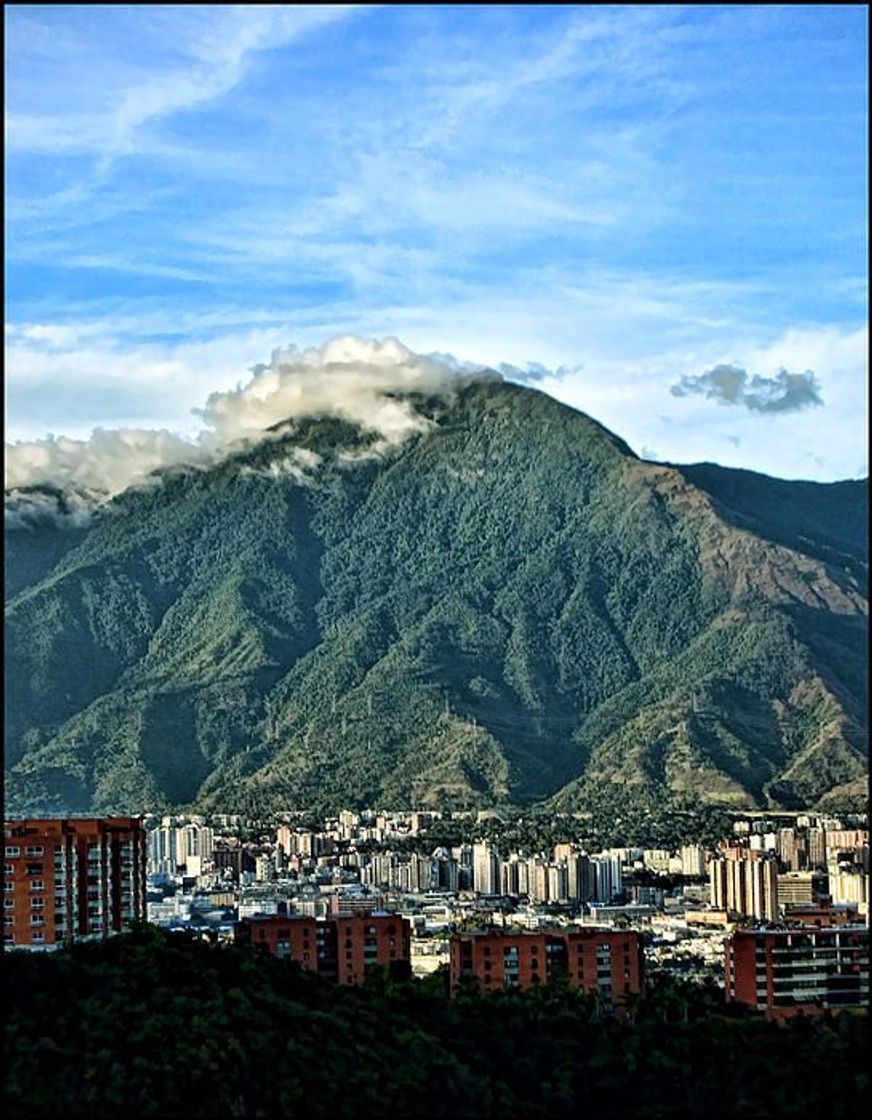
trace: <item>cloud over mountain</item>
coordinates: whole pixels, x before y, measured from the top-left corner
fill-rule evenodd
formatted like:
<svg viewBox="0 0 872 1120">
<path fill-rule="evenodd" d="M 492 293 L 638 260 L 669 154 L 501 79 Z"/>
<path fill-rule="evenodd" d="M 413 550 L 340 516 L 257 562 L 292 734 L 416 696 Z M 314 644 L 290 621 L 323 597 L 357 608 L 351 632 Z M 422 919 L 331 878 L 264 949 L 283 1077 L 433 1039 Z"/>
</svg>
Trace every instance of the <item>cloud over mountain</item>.
<svg viewBox="0 0 872 1120">
<path fill-rule="evenodd" d="M 211 393 L 203 408 L 194 411 L 204 422 L 201 432 L 189 439 L 165 429 L 95 429 L 87 441 L 51 435 L 41 439 L 6 444 L 6 489 L 19 491 L 31 486 L 95 491 L 110 497 L 144 481 L 157 470 L 168 467 L 208 465 L 238 446 L 262 440 L 277 425 L 320 414 L 337 416 L 376 434 L 384 443 L 395 444 L 428 427 L 431 422 L 417 412 L 408 393 L 447 394 L 471 378 L 502 376 L 446 355 L 418 356 L 393 337 L 379 341 L 347 336 L 334 339 L 319 347 L 276 349 L 268 362 L 253 367 L 249 380 L 230 391 Z M 520 377 L 525 372 L 507 366 Z"/>
<path fill-rule="evenodd" d="M 823 405 L 820 387 L 813 371 L 807 370 L 802 373 L 792 373 L 782 367 L 775 377 L 768 378 L 757 375 L 750 377 L 743 367 L 732 364 L 719 364 L 699 375 L 685 375 L 671 389 L 672 395 L 680 397 L 697 394 L 716 401 L 723 405 L 741 405 L 751 411 L 763 413 L 785 413 Z"/>
<path fill-rule="evenodd" d="M 206 462 L 208 457 L 205 448 L 165 430 L 126 429 L 113 431 L 97 428 L 88 440 L 77 440 L 62 436 L 49 435 L 40 440 L 6 444 L 6 489 L 44 486 L 91 490 L 113 495 L 142 480 L 158 468 Z"/>
<path fill-rule="evenodd" d="M 481 375 L 480 368 L 463 366 L 448 355 L 418 356 L 393 337 L 378 341 L 347 336 L 302 351 L 294 347 L 274 351 L 268 364 L 257 365 L 249 382 L 231 391 L 212 394 L 200 412 L 210 436 L 222 444 L 257 436 L 279 422 L 325 413 L 343 418 L 394 443 L 426 428 L 429 422 L 415 411 L 412 402 L 396 394 L 421 393 L 444 393 L 454 387 L 460 378 Z"/>
</svg>

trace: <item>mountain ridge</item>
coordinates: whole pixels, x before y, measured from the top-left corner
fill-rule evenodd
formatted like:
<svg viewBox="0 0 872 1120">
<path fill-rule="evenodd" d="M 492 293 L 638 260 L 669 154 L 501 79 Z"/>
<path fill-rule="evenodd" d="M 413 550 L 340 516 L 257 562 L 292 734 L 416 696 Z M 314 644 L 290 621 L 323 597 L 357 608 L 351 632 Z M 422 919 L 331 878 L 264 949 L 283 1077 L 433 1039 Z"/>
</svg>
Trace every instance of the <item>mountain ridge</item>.
<svg viewBox="0 0 872 1120">
<path fill-rule="evenodd" d="M 33 570 L 33 582 L 14 570 L 8 607 L 7 786 L 18 804 L 90 809 L 170 805 L 395 803 L 481 805 L 507 800 L 581 808 L 592 798 L 641 803 L 679 794 L 731 804 L 795 805 L 854 795 L 865 780 L 866 559 L 855 510 L 866 485 L 833 483 L 824 502 L 809 487 L 702 464 L 685 467 L 647 462 L 596 421 L 533 389 L 490 380 L 466 385 L 450 398 L 419 398 L 427 427 L 393 448 L 333 417 L 311 418 L 205 470 L 170 471 L 156 485 L 119 494 L 44 570 L 11 541 Z M 767 492 L 801 496 L 781 505 L 764 537 Z"/>
</svg>

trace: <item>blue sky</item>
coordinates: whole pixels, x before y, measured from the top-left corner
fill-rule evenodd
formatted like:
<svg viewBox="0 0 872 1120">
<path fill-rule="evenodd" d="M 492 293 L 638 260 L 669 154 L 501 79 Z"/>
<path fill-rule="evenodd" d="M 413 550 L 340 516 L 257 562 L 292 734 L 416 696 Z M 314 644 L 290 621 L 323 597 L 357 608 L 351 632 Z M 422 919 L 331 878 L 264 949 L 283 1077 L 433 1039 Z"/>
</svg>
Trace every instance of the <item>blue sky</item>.
<svg viewBox="0 0 872 1120">
<path fill-rule="evenodd" d="M 200 423 L 192 413 L 212 391 L 231 389 L 279 345 L 316 346 L 337 335 L 394 336 L 419 353 L 439 351 L 489 365 L 537 363 L 553 371 L 539 386 L 612 427 L 643 455 L 676 461 L 711 460 L 788 477 L 831 479 L 866 475 L 866 9 L 862 6 L 419 6 L 77 7 L 14 5 L 6 7 L 7 93 L 7 440 L 37 440 L 49 432 L 84 438 L 94 428 L 164 428 L 191 435 Z"/>
</svg>

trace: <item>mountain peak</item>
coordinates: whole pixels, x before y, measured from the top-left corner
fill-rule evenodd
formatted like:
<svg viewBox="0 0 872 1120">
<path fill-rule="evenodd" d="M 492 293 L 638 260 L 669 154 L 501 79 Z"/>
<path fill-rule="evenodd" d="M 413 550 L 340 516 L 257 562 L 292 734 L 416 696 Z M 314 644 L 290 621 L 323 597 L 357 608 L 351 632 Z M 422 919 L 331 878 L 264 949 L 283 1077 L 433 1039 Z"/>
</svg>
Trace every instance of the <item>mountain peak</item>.
<svg viewBox="0 0 872 1120">
<path fill-rule="evenodd" d="M 639 804 L 678 794 L 748 806 L 809 805 L 852 787 L 864 773 L 866 596 L 857 576 L 866 557 L 849 530 L 854 488 L 825 491 L 843 510 L 827 510 L 801 485 L 717 470 L 645 463 L 604 426 L 535 389 L 494 378 L 459 381 L 450 392 L 405 394 L 401 440 L 347 417 L 314 413 L 278 426 L 265 438 L 211 467 L 168 475 L 113 499 L 110 512 L 67 539 L 56 555 L 40 537 L 24 552 L 7 533 L 8 609 L 7 761 L 9 803 L 29 809 L 139 809 L 161 805 L 322 807 L 380 802 L 483 806 L 498 801 Z"/>
</svg>

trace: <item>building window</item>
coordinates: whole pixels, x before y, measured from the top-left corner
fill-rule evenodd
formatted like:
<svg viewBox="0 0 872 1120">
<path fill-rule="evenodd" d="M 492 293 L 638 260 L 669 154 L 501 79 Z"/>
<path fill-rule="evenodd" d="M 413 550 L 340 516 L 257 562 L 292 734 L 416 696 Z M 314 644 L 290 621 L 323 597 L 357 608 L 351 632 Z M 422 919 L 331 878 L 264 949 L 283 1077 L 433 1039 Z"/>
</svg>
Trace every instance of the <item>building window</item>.
<svg viewBox="0 0 872 1120">
<path fill-rule="evenodd" d="M 31 892 L 40 891 L 44 890 L 44 882 L 41 880 L 34 880 L 29 883 L 29 888 Z"/>
<path fill-rule="evenodd" d="M 32 939 L 33 943 L 40 943 L 44 941 L 44 933 L 40 932 L 34 932 L 32 935 Z"/>
<path fill-rule="evenodd" d="M 6 881 L 8 882 L 4 882 L 4 893 L 12 893 L 14 890 L 14 883 Z"/>
<path fill-rule="evenodd" d="M 12 858 L 20 856 L 20 848 L 16 846 L 10 846 L 6 845 L 5 848 L 5 858 Z"/>
<path fill-rule="evenodd" d="M 44 856 L 44 847 L 40 845 L 26 847 L 26 855 L 29 857 Z"/>
<path fill-rule="evenodd" d="M 4 898 L 4 909 L 14 909 L 14 899 L 10 899 Z"/>
</svg>

